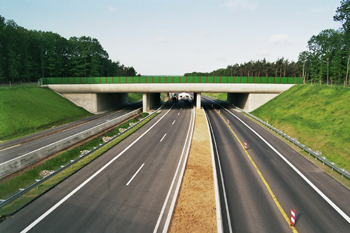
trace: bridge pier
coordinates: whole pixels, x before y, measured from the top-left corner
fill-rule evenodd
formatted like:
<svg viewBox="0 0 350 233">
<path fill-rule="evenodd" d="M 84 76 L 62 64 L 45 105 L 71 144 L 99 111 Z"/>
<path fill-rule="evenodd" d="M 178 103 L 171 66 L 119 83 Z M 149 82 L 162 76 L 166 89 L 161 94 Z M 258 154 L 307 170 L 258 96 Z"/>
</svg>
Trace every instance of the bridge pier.
<svg viewBox="0 0 350 233">
<path fill-rule="evenodd" d="M 200 109 L 201 107 L 201 93 L 194 93 L 194 99 L 196 106 L 196 108 Z"/>
<path fill-rule="evenodd" d="M 278 93 L 227 93 L 227 102 L 236 106 L 249 112 L 253 111 L 256 109 L 269 101 L 279 95 Z"/>
<path fill-rule="evenodd" d="M 156 107 L 160 105 L 160 93 L 143 93 L 143 112 L 147 112 Z"/>
<path fill-rule="evenodd" d="M 75 104 L 83 108 L 92 113 L 96 113 L 114 108 L 122 107 L 122 106 L 127 104 L 128 102 L 128 93 L 63 93 L 62 95 Z"/>
</svg>

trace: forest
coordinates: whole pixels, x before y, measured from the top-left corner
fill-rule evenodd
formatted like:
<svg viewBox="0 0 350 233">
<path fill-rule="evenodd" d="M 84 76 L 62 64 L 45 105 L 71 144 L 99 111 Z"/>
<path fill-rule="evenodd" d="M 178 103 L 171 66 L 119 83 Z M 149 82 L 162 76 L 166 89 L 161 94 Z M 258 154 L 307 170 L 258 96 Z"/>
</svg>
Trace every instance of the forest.
<svg viewBox="0 0 350 233">
<path fill-rule="evenodd" d="M 342 0 L 333 17 L 333 20 L 340 23 L 341 27 L 337 30 L 333 29 L 328 29 L 322 30 L 318 35 L 314 35 L 307 41 L 307 50 L 303 51 L 299 54 L 298 61 L 294 62 L 284 58 L 279 58 L 274 62 L 269 62 L 264 59 L 263 60 L 251 61 L 240 64 L 229 65 L 225 68 L 206 73 L 202 72 L 198 72 L 186 73 L 185 76 L 254 76 L 277 77 L 303 77 L 306 83 L 319 83 L 349 85 L 349 79 L 350 45 L 350 0 Z"/>
<path fill-rule="evenodd" d="M 86 36 L 65 38 L 56 33 L 32 30 L 28 30 L 16 24 L 15 20 L 6 20 L 0 14 L 0 83 L 34 82 L 43 77 L 82 77 L 115 76 L 136 76 L 137 73 L 133 67 L 126 67 L 118 61 L 112 61 L 97 39 Z"/>
</svg>

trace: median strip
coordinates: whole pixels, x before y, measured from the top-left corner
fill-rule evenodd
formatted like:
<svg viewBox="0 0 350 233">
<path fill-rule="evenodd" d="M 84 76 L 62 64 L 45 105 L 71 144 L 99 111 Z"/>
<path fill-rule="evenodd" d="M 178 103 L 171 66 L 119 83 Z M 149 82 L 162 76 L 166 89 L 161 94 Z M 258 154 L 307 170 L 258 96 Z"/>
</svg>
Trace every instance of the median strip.
<svg viewBox="0 0 350 233">
<path fill-rule="evenodd" d="M 216 206 L 214 186 L 213 168 L 212 161 L 209 135 L 205 115 L 203 109 L 196 109 L 196 115 L 194 131 L 188 160 L 177 202 L 173 214 L 172 220 L 171 220 L 169 232 L 217 232 Z"/>
</svg>

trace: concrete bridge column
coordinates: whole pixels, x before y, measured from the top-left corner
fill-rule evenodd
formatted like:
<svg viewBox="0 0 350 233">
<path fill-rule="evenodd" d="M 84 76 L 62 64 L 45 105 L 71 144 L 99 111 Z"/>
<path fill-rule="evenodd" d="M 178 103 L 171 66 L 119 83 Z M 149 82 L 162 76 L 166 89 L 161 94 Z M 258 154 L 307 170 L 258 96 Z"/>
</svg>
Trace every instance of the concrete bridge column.
<svg viewBox="0 0 350 233">
<path fill-rule="evenodd" d="M 156 107 L 160 105 L 160 93 L 143 93 L 143 112 L 147 112 Z"/>
<path fill-rule="evenodd" d="M 201 106 L 201 93 L 194 93 L 195 96 L 194 97 L 196 105 L 196 108 L 199 108 L 200 110 Z"/>
</svg>

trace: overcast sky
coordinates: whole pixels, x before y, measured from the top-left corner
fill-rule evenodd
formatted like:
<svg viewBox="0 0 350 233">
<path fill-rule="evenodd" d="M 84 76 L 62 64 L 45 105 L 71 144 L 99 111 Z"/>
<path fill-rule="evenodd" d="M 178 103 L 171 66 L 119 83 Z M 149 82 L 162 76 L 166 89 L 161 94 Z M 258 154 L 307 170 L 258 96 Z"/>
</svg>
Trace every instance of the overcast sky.
<svg viewBox="0 0 350 233">
<path fill-rule="evenodd" d="M 274 61 L 278 58 L 283 57 L 287 59 L 297 61 L 299 53 L 306 50 L 307 41 L 322 30 L 331 28 L 336 29 L 342 25 L 332 20 L 336 9 L 340 4 L 340 0 L 0 0 L 0 14 L 7 19 L 13 19 L 18 25 L 29 29 L 55 32 L 68 39 L 73 36 L 89 36 L 98 39 L 113 61 L 118 61 L 127 66 L 133 66 L 137 72 L 143 75 L 182 75 L 187 72 L 199 71 L 207 72 L 231 65 L 265 58 L 269 61 Z"/>
</svg>

